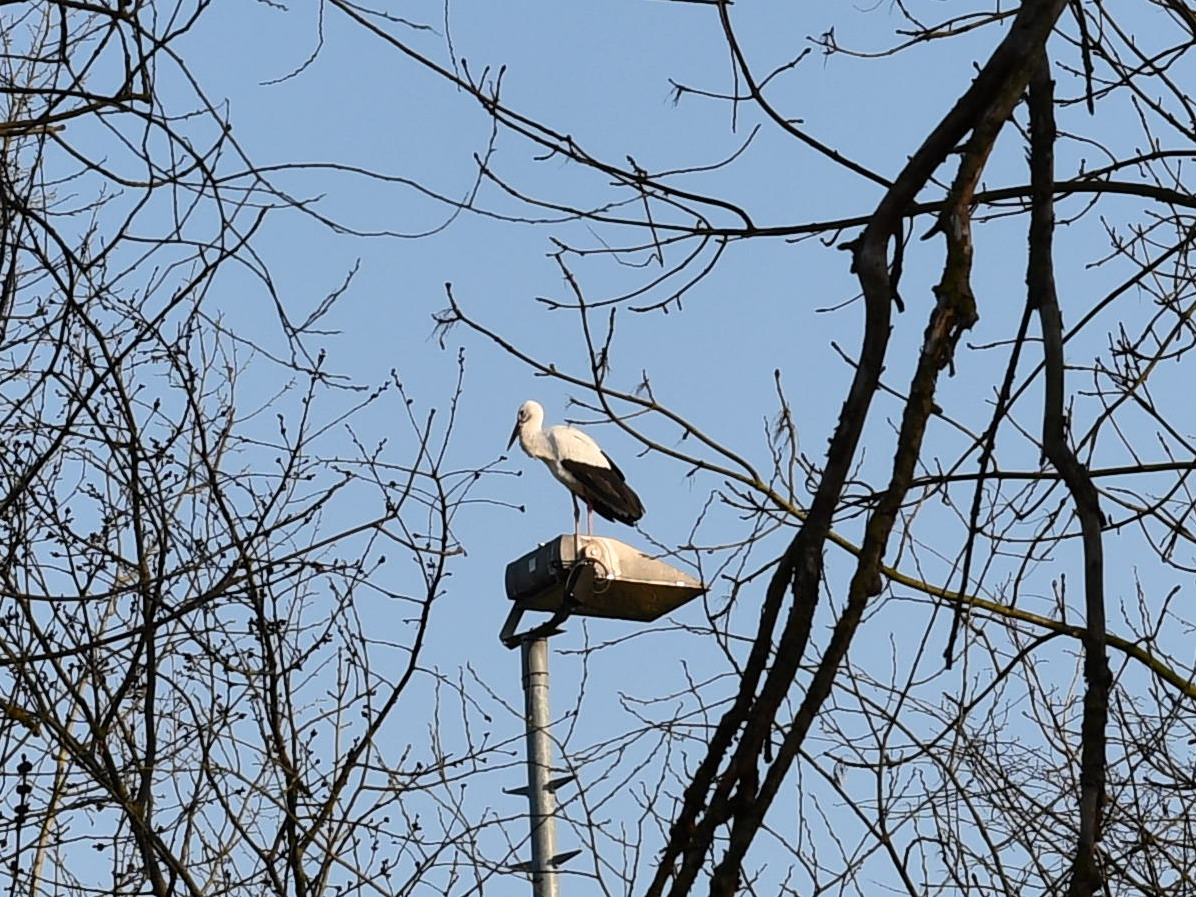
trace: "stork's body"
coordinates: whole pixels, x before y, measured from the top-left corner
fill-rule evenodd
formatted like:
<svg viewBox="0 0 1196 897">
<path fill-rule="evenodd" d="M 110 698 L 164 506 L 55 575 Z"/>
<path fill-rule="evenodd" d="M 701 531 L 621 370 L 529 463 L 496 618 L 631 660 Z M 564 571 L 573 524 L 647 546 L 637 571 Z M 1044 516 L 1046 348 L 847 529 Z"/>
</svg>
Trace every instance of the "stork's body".
<svg viewBox="0 0 1196 897">
<path fill-rule="evenodd" d="M 518 438 L 521 447 L 528 456 L 542 460 L 557 479 L 569 489 L 573 497 L 575 531 L 580 517 L 577 498 L 584 500 L 589 511 L 589 528 L 592 533 L 592 515 L 595 510 L 606 519 L 633 525 L 643 516 L 644 509 L 637 495 L 626 483 L 622 472 L 590 436 L 577 429 L 565 426 L 542 428 L 544 413 L 538 402 L 529 400 L 522 405 L 508 447 Z"/>
</svg>

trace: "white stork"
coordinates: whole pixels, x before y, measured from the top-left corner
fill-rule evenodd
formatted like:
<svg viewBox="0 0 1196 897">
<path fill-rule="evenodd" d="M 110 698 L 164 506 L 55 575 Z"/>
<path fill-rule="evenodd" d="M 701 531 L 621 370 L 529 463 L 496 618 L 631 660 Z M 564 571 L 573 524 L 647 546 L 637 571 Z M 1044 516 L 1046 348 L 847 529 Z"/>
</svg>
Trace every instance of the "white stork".
<svg viewBox="0 0 1196 897">
<path fill-rule="evenodd" d="M 570 490 L 573 498 L 575 533 L 578 529 L 580 514 L 577 498 L 581 498 L 587 505 L 589 530 L 592 534 L 592 517 L 595 510 L 606 519 L 633 525 L 644 515 L 644 509 L 639 498 L 626 483 L 622 472 L 589 435 L 575 428 L 560 425 L 542 429 L 544 411 L 539 403 L 530 399 L 520 407 L 516 423 L 508 444 L 508 450 L 517 438 L 524 452 L 530 457 L 542 460 L 556 478 Z"/>
</svg>

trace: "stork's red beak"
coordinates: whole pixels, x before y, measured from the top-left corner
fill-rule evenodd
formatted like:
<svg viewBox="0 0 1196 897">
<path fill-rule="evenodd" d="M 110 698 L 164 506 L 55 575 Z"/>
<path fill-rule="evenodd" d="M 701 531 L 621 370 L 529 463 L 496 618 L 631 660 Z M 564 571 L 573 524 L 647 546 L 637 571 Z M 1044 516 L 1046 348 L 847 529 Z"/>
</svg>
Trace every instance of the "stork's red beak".
<svg viewBox="0 0 1196 897">
<path fill-rule="evenodd" d="M 519 434 L 520 422 L 518 419 L 513 429 L 507 444 L 507 450 L 510 450 Z"/>
</svg>

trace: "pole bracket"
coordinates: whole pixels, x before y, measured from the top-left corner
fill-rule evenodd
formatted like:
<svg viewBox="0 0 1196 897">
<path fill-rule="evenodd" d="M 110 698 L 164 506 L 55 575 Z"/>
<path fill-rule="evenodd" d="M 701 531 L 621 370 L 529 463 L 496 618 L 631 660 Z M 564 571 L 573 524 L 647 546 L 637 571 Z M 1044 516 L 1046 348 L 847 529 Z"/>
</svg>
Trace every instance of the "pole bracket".
<svg viewBox="0 0 1196 897">
<path fill-rule="evenodd" d="M 548 863 L 555 867 L 559 867 L 570 860 L 581 854 L 584 851 L 580 848 L 556 854 Z M 511 865 L 509 869 L 515 872 L 528 872 L 532 871 L 532 861 L 524 861 L 519 863 Z"/>
<path fill-rule="evenodd" d="M 515 602 L 499 633 L 500 642 L 509 649 L 514 649 L 524 642 L 561 633 L 560 626 L 573 612 L 576 608 L 584 604 L 593 594 L 597 563 L 592 559 L 584 558 L 579 560 L 570 568 L 561 605 L 549 620 L 520 634 L 515 631 L 526 608 Z"/>
<path fill-rule="evenodd" d="M 572 774 L 568 774 L 549 781 L 545 784 L 544 788 L 546 791 L 554 793 L 567 784 L 575 780 L 576 776 Z M 503 793 L 518 796 L 529 796 L 528 786 L 520 786 L 515 788 L 509 788 L 503 789 Z"/>
</svg>

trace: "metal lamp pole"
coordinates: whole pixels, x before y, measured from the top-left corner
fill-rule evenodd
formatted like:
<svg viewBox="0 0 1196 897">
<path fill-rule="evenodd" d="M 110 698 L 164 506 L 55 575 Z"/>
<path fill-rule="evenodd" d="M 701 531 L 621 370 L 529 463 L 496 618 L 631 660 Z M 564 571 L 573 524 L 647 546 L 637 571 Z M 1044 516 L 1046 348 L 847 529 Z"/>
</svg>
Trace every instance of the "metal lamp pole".
<svg viewBox="0 0 1196 897">
<path fill-rule="evenodd" d="M 541 636 L 524 640 L 521 645 L 522 673 L 525 702 L 528 783 L 527 788 L 530 816 L 532 856 L 530 864 L 534 897 L 559 897 L 556 870 L 555 815 L 555 783 L 551 781 L 552 743 L 549 731 L 550 719 L 548 653 L 548 638 Z"/>
</svg>

